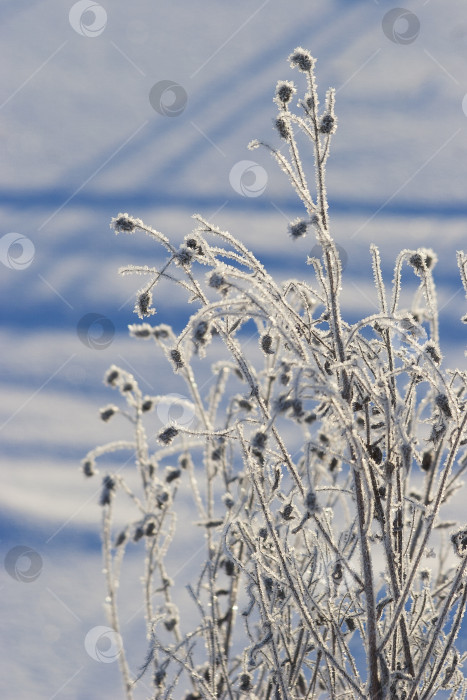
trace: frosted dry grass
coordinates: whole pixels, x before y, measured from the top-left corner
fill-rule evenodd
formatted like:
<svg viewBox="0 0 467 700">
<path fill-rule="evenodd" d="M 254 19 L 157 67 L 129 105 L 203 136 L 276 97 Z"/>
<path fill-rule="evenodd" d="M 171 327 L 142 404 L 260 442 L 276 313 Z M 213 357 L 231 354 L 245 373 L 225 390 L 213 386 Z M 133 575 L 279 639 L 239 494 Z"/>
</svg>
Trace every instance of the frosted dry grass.
<svg viewBox="0 0 467 700">
<path fill-rule="evenodd" d="M 322 256 L 308 259 L 312 281 L 291 280 L 279 285 L 241 242 L 195 214 L 196 228 L 177 249 L 166 236 L 125 213 L 111 221 L 116 232 L 144 232 L 168 252 L 162 267 L 128 266 L 119 272 L 143 274 L 149 281 L 138 291 L 135 310 L 142 322 L 129 327 L 133 337 L 155 344 L 184 382 L 186 394 L 169 397 L 179 416 L 157 431 L 158 445 L 152 450 L 153 418 L 168 399 L 163 395 L 143 395 L 134 376 L 114 364 L 104 379 L 124 400 L 101 409 L 103 421 L 127 419 L 129 439 L 108 443 L 88 453 L 83 472 L 92 477 L 100 457 L 112 451 L 132 456 L 141 481 L 139 491 L 132 491 L 119 471 L 104 475 L 101 495 L 103 548 L 107 581 L 109 624 L 120 634 L 117 588 L 126 549 L 139 546 L 145 553 L 142 583 L 148 646 L 147 657 L 136 674 L 131 674 L 125 650 L 118 656 L 127 699 L 133 698 L 137 682 L 145 673 L 154 698 L 216 699 L 382 698 L 429 700 L 444 692 L 451 698 L 464 698 L 467 684 L 461 667 L 466 658 L 455 647 L 466 603 L 467 528 L 440 516 L 461 484 L 460 478 L 467 465 L 466 372 L 443 366 L 433 272 L 437 257 L 431 249 L 402 250 L 396 261 L 391 296 L 387 296 L 377 247 L 370 247 L 379 312 L 349 326 L 340 314 L 342 264 L 330 230 L 324 170 L 337 124 L 333 89 L 328 90 L 323 111 L 319 109 L 313 57 L 300 47 L 288 59 L 306 81 L 306 92 L 292 111 L 296 88 L 291 81 L 278 82 L 274 100 L 279 111 L 274 124 L 281 141 L 281 149 L 254 140 L 249 148 L 265 147 L 282 168 L 304 205 L 306 214 L 288 225 L 292 240 L 312 233 L 320 247 Z M 185 582 L 199 622 L 187 631 L 166 564 L 177 528 L 187 528 L 182 492 L 190 492 L 205 545 L 198 579 Z M 154 287 L 163 278 L 182 286 L 195 309 L 179 336 L 168 324 L 152 325 Z M 115 508 L 121 497 L 134 502 L 135 519 L 120 532 L 112 525 Z M 401 274 L 408 267 L 419 284 L 409 309 L 400 307 Z M 312 195 L 299 153 L 304 138 L 313 146 L 315 185 Z M 205 357 L 214 357 L 208 389 L 197 384 L 196 366 Z M 462 282 L 467 293 L 467 255 L 457 253 Z M 248 339 L 255 333 L 262 360 L 248 350 Z"/>
</svg>

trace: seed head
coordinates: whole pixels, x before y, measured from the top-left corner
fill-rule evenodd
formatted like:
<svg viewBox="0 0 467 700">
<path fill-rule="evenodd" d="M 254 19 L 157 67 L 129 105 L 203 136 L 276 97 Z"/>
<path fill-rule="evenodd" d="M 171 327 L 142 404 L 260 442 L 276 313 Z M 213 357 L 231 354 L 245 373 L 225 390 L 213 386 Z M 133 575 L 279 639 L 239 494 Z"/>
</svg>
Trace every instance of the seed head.
<svg viewBox="0 0 467 700">
<path fill-rule="evenodd" d="M 256 450 L 260 451 L 260 452 L 264 450 L 266 445 L 267 439 L 267 434 L 262 431 L 258 431 L 253 435 L 251 442 L 252 447 Z"/>
<path fill-rule="evenodd" d="M 302 219 L 298 218 L 292 222 L 288 225 L 288 232 L 292 239 L 297 239 L 302 237 L 306 235 L 308 227 L 308 222 Z"/>
<path fill-rule="evenodd" d="M 370 444 L 368 447 L 368 452 L 372 460 L 377 464 L 381 464 L 382 460 L 382 452 L 379 446 L 378 445 Z"/>
<path fill-rule="evenodd" d="M 126 540 L 127 539 L 127 535 L 126 531 L 122 531 L 118 535 L 114 546 L 117 547 L 121 546 Z"/>
<path fill-rule="evenodd" d="M 185 366 L 180 352 L 178 349 L 172 349 L 170 352 L 170 357 L 175 366 L 175 371 L 177 371 Z"/>
<path fill-rule="evenodd" d="M 460 557 L 464 558 L 467 554 L 467 528 L 464 527 L 463 529 L 452 535 L 451 540 L 452 541 L 455 553 Z"/>
<path fill-rule="evenodd" d="M 160 338 L 164 339 L 168 338 L 170 334 L 171 328 L 165 324 L 161 324 L 155 328 L 154 327 L 152 332 L 154 337 L 157 339 L 161 339 Z"/>
<path fill-rule="evenodd" d="M 156 533 L 156 524 L 152 519 L 151 522 L 146 525 L 146 529 L 143 533 L 148 537 L 153 537 Z"/>
<path fill-rule="evenodd" d="M 138 227 L 142 225 L 142 220 L 129 216 L 128 213 L 121 213 L 116 217 L 111 219 L 110 227 L 114 229 L 116 233 L 122 232 L 127 233 L 133 233 Z"/>
<path fill-rule="evenodd" d="M 158 688 L 162 686 L 165 678 L 167 674 L 165 670 L 163 669 L 157 669 L 154 674 L 154 685 Z"/>
<path fill-rule="evenodd" d="M 305 500 L 305 504 L 309 513 L 312 514 L 316 513 L 319 509 L 317 501 L 316 493 L 314 491 L 310 490 L 307 494 Z"/>
<path fill-rule="evenodd" d="M 151 308 L 152 302 L 152 295 L 150 291 L 146 290 L 139 294 L 135 306 L 135 311 L 141 319 L 142 318 L 155 314 L 155 309 Z"/>
<path fill-rule="evenodd" d="M 204 252 L 202 247 L 198 240 L 195 238 L 191 237 L 186 240 L 186 245 L 189 249 L 193 251 L 194 254 L 200 255 L 204 255 Z"/>
<path fill-rule="evenodd" d="M 427 353 L 432 359 L 436 364 L 439 364 L 441 360 L 441 357 L 438 350 L 432 345 L 428 345 L 424 348 Z"/>
<path fill-rule="evenodd" d="M 239 679 L 239 686 L 241 691 L 247 692 L 251 690 L 252 688 L 252 684 L 251 675 L 248 673 L 241 673 Z"/>
<path fill-rule="evenodd" d="M 149 411 L 153 408 L 153 400 L 149 398 L 146 398 L 143 402 L 141 406 L 141 410 L 145 413 Z"/>
<path fill-rule="evenodd" d="M 313 69 L 316 59 L 313 58 L 309 52 L 301 47 L 297 47 L 294 51 L 289 57 L 289 60 L 292 67 L 298 67 L 299 70 L 303 72 L 307 72 Z"/>
<path fill-rule="evenodd" d="M 448 418 L 452 418 L 452 413 L 449 405 L 449 401 L 446 395 L 442 394 L 440 394 L 436 397 L 435 402 L 436 404 Z"/>
<path fill-rule="evenodd" d="M 181 474 L 181 469 L 180 469 L 173 467 L 167 467 L 166 471 L 166 475 L 165 479 L 166 483 L 170 483 L 175 480 L 179 478 L 180 478 Z"/>
<path fill-rule="evenodd" d="M 327 134 L 332 134 L 336 131 L 337 127 L 337 121 L 335 117 L 331 114 L 324 114 L 322 118 L 320 123 L 319 128 L 320 133 Z"/>
<path fill-rule="evenodd" d="M 110 476 L 108 475 L 104 477 L 103 482 L 101 494 L 99 504 L 102 506 L 108 505 L 111 503 L 111 499 L 115 490 L 116 486 L 116 481 Z"/>
<path fill-rule="evenodd" d="M 133 541 L 135 542 L 138 542 L 144 535 L 144 530 L 142 526 L 140 525 L 136 527 L 133 537 Z"/>
<path fill-rule="evenodd" d="M 146 323 L 141 324 L 133 324 L 128 326 L 129 332 L 131 337 L 147 339 L 151 337 L 153 333 L 153 327 Z"/>
<path fill-rule="evenodd" d="M 223 291 L 225 288 L 227 283 L 224 277 L 221 273 L 217 271 L 213 271 L 210 275 L 208 279 L 208 285 L 212 288 L 217 289 Z"/>
<path fill-rule="evenodd" d="M 178 434 L 179 431 L 173 426 L 169 426 L 158 435 L 158 440 L 164 445 L 169 445 Z"/>
<path fill-rule="evenodd" d="M 272 336 L 268 333 L 267 333 L 261 337 L 261 347 L 264 353 L 267 354 L 272 355 L 274 354 L 274 350 L 272 348 L 272 344 L 273 340 Z"/>
<path fill-rule="evenodd" d="M 207 321 L 201 320 L 197 325 L 194 331 L 193 336 L 195 342 L 203 344 L 206 342 L 206 335 L 209 327 Z"/>
<path fill-rule="evenodd" d="M 418 253 L 414 253 L 409 259 L 409 263 L 417 270 L 423 270 L 423 261 L 422 256 Z"/>
<path fill-rule="evenodd" d="M 117 379 L 119 378 L 119 371 L 117 367 L 112 366 L 108 371 L 105 376 L 104 381 L 108 384 L 112 386 L 116 386 Z"/>
<path fill-rule="evenodd" d="M 256 139 L 253 140 L 248 143 L 248 144 L 247 148 L 250 150 L 255 150 L 255 149 L 260 147 L 261 143 Z"/>
<path fill-rule="evenodd" d="M 117 407 L 113 405 L 110 405 L 100 410 L 100 416 L 103 421 L 106 422 L 117 412 L 118 412 L 118 407 Z"/>
<path fill-rule="evenodd" d="M 226 493 L 222 498 L 223 502 L 227 509 L 231 509 L 235 504 L 235 502 L 230 493 Z"/>
<path fill-rule="evenodd" d="M 175 256 L 175 260 L 177 264 L 181 265 L 186 267 L 190 265 L 193 259 L 195 252 L 192 248 L 185 245 L 181 245 Z"/>
<path fill-rule="evenodd" d="M 285 505 L 283 509 L 280 513 L 284 520 L 288 521 L 294 518 L 295 517 L 293 511 L 293 505 L 289 503 Z"/>
<path fill-rule="evenodd" d="M 423 454 L 421 466 L 422 470 L 427 471 L 429 471 L 432 465 L 433 461 L 433 456 L 431 452 L 424 452 Z"/>
<path fill-rule="evenodd" d="M 87 459 L 83 461 L 82 465 L 83 473 L 84 473 L 86 477 L 90 477 L 96 474 L 95 465 L 95 463 L 93 459 Z"/>
<path fill-rule="evenodd" d="M 283 107 L 290 102 L 293 96 L 296 92 L 296 89 L 293 83 L 288 81 L 278 81 L 276 88 L 276 93 L 275 102 Z"/>
<path fill-rule="evenodd" d="M 275 118 L 274 124 L 281 138 L 287 141 L 290 137 L 289 127 L 286 120 L 282 117 Z"/>
</svg>

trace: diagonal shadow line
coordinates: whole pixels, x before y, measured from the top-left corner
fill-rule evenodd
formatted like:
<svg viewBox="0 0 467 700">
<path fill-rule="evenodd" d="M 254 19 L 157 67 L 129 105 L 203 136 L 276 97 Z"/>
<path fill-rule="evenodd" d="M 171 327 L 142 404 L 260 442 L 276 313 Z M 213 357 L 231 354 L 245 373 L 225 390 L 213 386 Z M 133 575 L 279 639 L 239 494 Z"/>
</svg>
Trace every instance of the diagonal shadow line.
<svg viewBox="0 0 467 700">
<path fill-rule="evenodd" d="M 54 700 L 64 689 L 84 668 L 84 666 L 81 666 L 72 676 L 68 678 L 56 692 L 51 696 L 50 696 L 49 700 Z"/>
<path fill-rule="evenodd" d="M 463 129 L 459 128 L 411 175 L 401 186 L 397 188 L 395 192 L 382 204 L 380 206 L 369 219 L 360 226 L 350 237 L 351 240 L 361 232 L 384 208 L 432 161 L 460 132 Z"/>
<path fill-rule="evenodd" d="M 72 310 L 74 310 L 74 308 L 60 293 L 54 286 L 39 273 L 38 272 L 38 276 L 41 280 L 59 299 Z"/>
<path fill-rule="evenodd" d="M 46 545 L 59 534 L 90 502 L 99 494 L 101 490 L 101 485 L 94 492 L 70 517 L 65 521 L 62 524 L 45 542 Z M 137 455 L 136 451 L 113 473 L 119 474 L 127 465 L 131 460 L 135 459 Z"/>
<path fill-rule="evenodd" d="M 263 4 L 252 13 L 231 35 L 217 48 L 203 64 L 190 75 L 191 80 L 228 44 L 260 11 L 271 1 L 269 0 L 264 0 Z"/>
<path fill-rule="evenodd" d="M 32 394 L 29 397 L 23 404 L 14 411 L 11 415 L 0 427 L 0 432 L 30 403 L 59 372 L 77 355 L 74 352 L 44 383 Z"/>
<path fill-rule="evenodd" d="M 446 69 L 444 65 L 443 65 L 426 49 L 424 49 L 424 53 L 454 82 L 458 85 L 460 84 L 456 77 Z"/>
<path fill-rule="evenodd" d="M 81 623 L 82 619 L 56 594 L 53 590 L 48 587 L 46 587 L 46 589 L 52 597 L 54 597 L 61 606 L 73 617 L 79 622 Z"/>
<path fill-rule="evenodd" d="M 38 230 L 39 231 L 55 217 L 78 193 L 108 164 L 143 128 L 149 123 L 147 119 L 131 136 L 126 139 L 124 143 L 119 146 L 86 180 L 75 190 L 59 208 L 42 223 Z"/>
<path fill-rule="evenodd" d="M 72 513 L 67 520 L 63 522 L 61 526 L 46 540 L 45 539 L 45 544 L 49 544 L 69 523 L 73 521 L 76 516 L 100 493 L 101 487 L 97 488 L 93 494 Z M 125 464 L 128 463 L 129 459 Z"/>
<path fill-rule="evenodd" d="M 284 59 L 290 52 L 290 48 L 300 42 L 303 32 L 302 26 L 295 26 L 279 43 L 274 43 L 268 51 L 261 47 L 251 59 L 247 59 L 231 70 L 229 76 L 218 78 L 211 88 L 219 100 L 234 93 L 239 96 L 244 92 L 241 88 L 245 81 L 245 76 L 254 75 L 259 84 L 263 75 L 268 82 L 271 64 L 280 64 L 280 70 L 287 70 Z M 219 118 L 209 130 L 209 136 L 212 141 L 224 142 L 226 133 L 232 135 L 239 131 L 243 125 L 251 121 L 251 112 L 257 108 L 260 112 L 274 91 L 274 83 L 269 86 L 258 90 L 252 100 L 249 96 L 235 101 L 235 107 Z M 183 173 L 187 163 L 192 163 L 194 158 L 205 153 L 205 149 L 200 148 L 200 143 L 198 139 L 187 146 L 182 145 L 181 153 L 172 152 L 157 164 L 168 179 L 179 177 Z M 313 41 L 313 50 L 315 54 L 320 52 L 322 43 L 325 48 L 329 42 L 331 32 L 336 41 L 343 40 L 343 33 L 348 34 L 349 25 L 329 26 L 325 19 L 316 25 L 316 36 Z M 189 116 L 199 124 L 203 124 L 203 115 L 206 111 L 210 119 L 212 118 L 212 104 L 204 98 L 200 98 L 193 106 Z M 363 62 L 365 66 L 374 56 L 371 56 Z M 352 76 L 344 84 L 348 83 Z"/>
<path fill-rule="evenodd" d="M 295 215 L 303 208 L 301 201 L 292 193 L 288 195 L 278 195 L 272 202 L 264 197 L 250 198 L 238 196 L 226 200 L 226 194 L 224 190 L 211 194 L 201 193 L 176 192 L 159 189 L 157 191 L 139 187 L 131 189 L 127 187 L 121 190 L 106 192 L 93 191 L 84 193 L 74 201 L 73 206 L 80 209 L 90 209 L 108 214 L 109 208 L 115 213 L 125 209 L 167 209 L 172 207 L 189 212 L 188 217 L 191 212 L 210 209 L 215 212 L 208 217 L 212 220 L 218 211 L 228 205 L 229 210 L 245 213 L 247 205 L 249 213 L 258 214 L 276 206 Z M 445 219 L 464 219 L 467 215 L 467 203 L 465 199 L 443 200 L 438 202 L 411 199 L 410 201 L 389 202 L 385 207 L 385 215 L 390 216 L 413 218 L 424 216 L 436 216 Z M 0 205 L 24 211 L 26 203 L 28 210 L 40 211 L 51 208 L 68 196 L 68 190 L 53 187 L 49 189 L 9 190 L 3 189 L 0 193 Z M 330 195 L 330 210 L 336 215 L 362 216 L 374 214 L 378 203 L 373 199 L 348 198 Z"/>
<path fill-rule="evenodd" d="M 26 86 L 52 59 L 68 42 L 68 40 L 66 40 L 34 71 L 0 106 L 0 111 L 5 106 Z"/>
<path fill-rule="evenodd" d="M 260 47 L 253 56 L 245 59 L 220 76 L 214 78 L 209 88 L 219 101 L 234 94 L 241 96 L 244 92 L 241 88 L 249 78 L 244 76 L 254 75 L 258 84 L 262 83 L 261 76 L 266 76 L 269 82 L 271 64 L 280 64 L 280 70 L 287 70 L 283 61 L 290 52 L 290 47 L 310 40 L 307 31 L 301 22 L 266 47 Z M 224 142 L 226 132 L 231 134 L 238 130 L 251 119 L 251 112 L 257 106 L 259 110 L 264 107 L 265 100 L 270 99 L 274 87 L 272 83 L 269 88 L 256 91 L 253 102 L 249 96 L 235 101 L 233 108 L 216 120 L 214 126 L 209 128 L 209 136 L 213 142 Z M 204 155 L 208 146 L 193 133 L 191 142 L 187 145 L 183 143 L 178 147 L 178 139 L 173 139 L 173 147 L 167 155 L 159 155 L 154 168 L 164 173 L 164 178 L 170 180 L 181 175 L 194 158 Z M 152 129 L 149 135 L 141 135 L 133 142 L 131 150 L 123 154 L 119 159 L 119 164 L 122 168 L 130 159 L 136 161 L 142 156 L 147 160 L 148 147 L 157 153 L 159 143 L 165 143 L 172 133 L 173 121 L 161 116 L 155 123 L 157 127 L 165 119 L 166 128 Z M 348 35 L 350 22 L 330 25 L 328 15 L 315 22 L 316 33 L 313 40 L 313 49 L 315 53 L 324 52 L 331 41 L 343 41 Z M 206 100 L 204 91 L 196 90 L 196 99 L 190 102 L 189 118 L 201 126 L 205 124 L 204 114 L 211 120 L 216 116 L 210 100 Z M 84 177 L 84 172 L 90 168 L 89 164 L 78 171 L 78 176 Z M 360 24 L 358 15 L 354 22 Z M 352 8 L 347 13 L 352 16 Z"/>
<path fill-rule="evenodd" d="M 363 62 L 360 67 L 355 70 L 343 84 L 336 89 L 336 94 L 346 87 L 351 80 L 363 70 L 367 65 L 369 63 L 381 52 L 381 48 L 377 48 L 370 57 Z"/>
</svg>

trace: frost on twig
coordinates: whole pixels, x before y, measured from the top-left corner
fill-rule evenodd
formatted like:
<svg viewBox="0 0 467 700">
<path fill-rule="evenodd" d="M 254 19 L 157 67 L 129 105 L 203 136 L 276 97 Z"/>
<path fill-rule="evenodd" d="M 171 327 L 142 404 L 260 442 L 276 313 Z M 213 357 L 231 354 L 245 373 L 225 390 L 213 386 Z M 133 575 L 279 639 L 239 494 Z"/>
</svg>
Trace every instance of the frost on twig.
<svg viewBox="0 0 467 700">
<path fill-rule="evenodd" d="M 371 249 L 379 312 L 350 325 L 341 316 L 342 263 L 331 232 L 324 172 L 337 122 L 334 90 L 327 91 L 323 110 L 319 106 L 314 57 L 299 47 L 288 58 L 306 84 L 303 96 L 292 81 L 278 81 L 275 92 L 277 147 L 255 140 L 249 148 L 265 147 L 286 174 L 305 210 L 287 226 L 291 239 L 314 235 L 323 255 L 309 259 L 313 280 L 278 283 L 241 241 L 195 214 L 195 228 L 178 248 L 164 235 L 125 212 L 111 221 L 116 233 L 144 232 L 165 249 L 168 258 L 158 267 L 126 267 L 120 272 L 145 274 L 146 283 L 137 294 L 135 311 L 143 322 L 129 326 L 132 337 L 152 343 L 186 387 L 184 395 L 143 394 L 136 378 L 114 364 L 104 379 L 117 396 L 99 413 L 104 423 L 118 422 L 130 437 L 92 450 L 82 462 L 85 476 L 94 477 L 101 456 L 121 450 L 135 462 L 140 486 L 118 469 L 104 474 L 100 496 L 110 624 L 121 633 L 116 592 L 127 548 L 144 550 L 142 589 L 148 644 L 146 659 L 132 676 L 125 651 L 119 656 L 127 699 L 143 674 L 154 698 L 216 699 L 321 698 L 434 698 L 443 688 L 454 698 L 465 697 L 464 657 L 455 647 L 466 602 L 467 530 L 444 516 L 467 465 L 466 372 L 443 366 L 434 278 L 435 252 L 424 248 L 402 251 L 396 261 L 391 297 L 387 296 L 378 248 Z M 181 286 L 196 308 L 178 336 L 169 325 L 148 323 L 161 277 Z M 172 548 L 180 530 L 204 546 L 197 575 L 185 581 L 190 601 L 180 608 L 180 575 L 174 582 Z M 419 283 L 410 308 L 400 308 L 402 270 L 407 268 Z M 135 518 L 122 529 L 115 526 L 114 512 L 125 497 L 133 505 Z M 297 133 L 308 138 L 314 158 L 313 173 L 307 172 L 299 156 Z M 210 383 L 197 378 L 198 357 L 212 359 Z M 467 255 L 458 252 L 458 265 L 467 295 Z M 257 335 L 256 353 L 248 342 L 253 327 Z"/>
</svg>

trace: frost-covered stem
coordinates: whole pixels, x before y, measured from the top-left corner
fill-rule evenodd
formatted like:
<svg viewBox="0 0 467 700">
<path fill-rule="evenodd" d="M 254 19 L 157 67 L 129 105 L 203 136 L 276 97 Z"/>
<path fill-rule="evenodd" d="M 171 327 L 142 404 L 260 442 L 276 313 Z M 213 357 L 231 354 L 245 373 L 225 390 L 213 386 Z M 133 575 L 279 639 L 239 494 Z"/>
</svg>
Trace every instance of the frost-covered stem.
<svg viewBox="0 0 467 700">
<path fill-rule="evenodd" d="M 136 408 L 136 421 L 135 434 L 137 450 L 137 463 L 143 484 L 143 488 L 146 493 L 148 485 L 146 470 L 148 461 L 147 438 L 142 421 L 141 398 L 142 397 L 138 396 L 138 404 Z"/>
<path fill-rule="evenodd" d="M 457 435 L 446 463 L 444 467 L 437 494 L 431 510 L 430 516 L 427 516 L 427 526 L 423 538 L 416 556 L 412 564 L 404 585 L 399 602 L 394 613 L 388 630 L 385 636 L 379 645 L 379 649 L 383 649 L 392 633 L 403 611 L 406 602 L 415 576 L 418 570 L 419 565 L 432 531 L 436 517 L 439 511 L 445 489 L 445 485 L 460 445 L 462 435 L 465 429 L 467 422 L 467 413 L 464 417 L 460 426 L 457 430 Z"/>
<path fill-rule="evenodd" d="M 358 697 L 365 698 L 355 682 L 343 667 L 341 666 L 327 649 L 317 632 L 303 598 L 302 592 L 293 579 L 277 532 L 270 514 L 268 506 L 264 496 L 262 488 L 255 474 L 255 467 L 251 463 L 251 458 L 247 450 L 240 424 L 237 429 L 241 443 L 245 462 L 249 467 L 249 474 L 260 504 L 273 544 L 281 565 L 282 572 L 291 592 L 295 599 L 302 616 L 318 647 L 322 652 L 325 658 L 347 681 L 356 693 Z"/>
<path fill-rule="evenodd" d="M 367 669 L 369 678 L 368 691 L 370 700 L 380 700 L 381 696 L 381 686 L 378 674 L 377 624 L 372 562 L 368 543 L 367 534 L 368 526 L 365 522 L 365 511 L 363 491 L 361 475 L 357 468 L 353 468 L 356 499 L 357 503 L 358 523 L 360 535 L 359 539 L 362 559 L 362 565 L 364 577 L 364 586 L 366 606 L 366 614 L 368 641 Z"/>
<path fill-rule="evenodd" d="M 103 548 L 103 559 L 107 586 L 109 623 L 117 636 L 117 642 L 120 646 L 120 650 L 118 656 L 118 661 L 124 684 L 127 700 L 133 700 L 132 684 L 128 665 L 120 631 L 120 625 L 118 611 L 116 587 L 113 575 L 113 567 L 111 545 L 112 502 L 103 507 L 103 524 L 102 528 Z"/>
<path fill-rule="evenodd" d="M 388 524 L 390 527 L 390 522 L 385 516 L 378 490 L 376 479 L 372 465 L 370 464 L 369 469 L 375 505 L 376 516 L 380 523 L 383 541 L 385 549 L 386 562 L 388 567 L 394 599 L 397 603 L 400 595 L 400 588 L 394 563 L 395 560 L 390 533 L 388 530 Z M 400 621 L 400 628 L 406 664 L 409 673 L 414 676 L 414 669 L 408 633 L 405 619 L 403 616 Z M 366 407 L 366 413 L 367 425 L 369 421 L 369 416 L 368 407 Z M 394 639 L 394 649 L 396 645 L 397 633 Z M 382 651 L 379 648 L 378 652 Z"/>
<path fill-rule="evenodd" d="M 444 445 L 443 439 L 438 446 L 426 481 L 425 490 L 425 496 L 423 502 L 425 507 L 429 506 L 431 499 L 431 490 L 434 480 L 435 474 L 438 468 L 440 458 L 442 453 L 442 449 Z M 411 561 L 415 552 L 418 540 L 423 530 L 424 511 L 423 509 L 420 513 L 417 527 L 410 544 L 409 557 Z"/>
<path fill-rule="evenodd" d="M 317 97 L 313 71 L 310 69 L 308 77 L 309 86 L 312 97 L 311 111 L 310 115 L 314 133 L 313 143 L 315 159 L 314 163 L 317 187 L 317 203 L 325 235 L 320 235 L 324 256 L 329 287 L 329 299 L 331 306 L 330 310 L 334 341 L 337 349 L 337 358 L 341 363 L 345 361 L 344 345 L 342 339 L 342 334 L 339 301 L 340 288 L 339 271 L 339 256 L 334 242 L 329 233 L 329 227 L 327 213 L 328 208 L 325 181 L 325 167 L 322 155 L 317 110 Z M 343 396 L 350 399 L 350 388 L 345 368 L 342 373 L 343 385 Z"/>
<path fill-rule="evenodd" d="M 239 575 L 234 575 L 232 578 L 232 582 L 229 594 L 229 610 L 227 622 L 227 629 L 225 635 L 223 651 L 227 660 L 229 658 L 236 615 L 236 608 L 239 592 Z M 237 556 L 238 559 L 241 563 L 243 556 L 243 549 L 244 545 L 242 541 L 239 544 L 239 552 Z"/>
<path fill-rule="evenodd" d="M 435 670 L 432 672 L 430 681 L 421 698 L 421 700 L 429 700 L 430 695 L 429 694 L 444 665 L 447 656 L 451 648 L 458 633 L 466 607 L 467 599 L 467 585 L 464 583 L 463 593 L 458 608 L 455 621 L 454 622 L 448 639 L 443 650 L 443 652 Z M 465 570 L 466 559 L 465 558 L 461 568 Z M 456 581 L 458 581 L 458 577 L 456 577 Z"/>
<path fill-rule="evenodd" d="M 372 244 L 371 251 L 373 258 L 373 271 L 380 304 L 381 312 L 387 317 L 387 305 L 381 269 L 381 264 L 379 252 L 376 246 Z M 393 405 L 395 405 L 396 399 L 393 350 L 391 340 L 390 329 L 384 329 L 383 336 L 386 346 L 390 373 L 389 374 L 390 388 Z M 392 421 L 388 421 L 388 425 L 392 424 Z"/>
<path fill-rule="evenodd" d="M 296 166 L 300 182 L 303 189 L 305 191 L 308 189 L 306 180 L 302 165 L 299 156 L 297 146 L 293 132 L 293 130 L 289 127 L 289 139 L 290 155 Z M 288 117 L 290 115 L 287 105 L 285 108 L 285 113 Z"/>
<path fill-rule="evenodd" d="M 317 110 L 318 100 L 314 76 L 313 67 L 308 70 L 307 76 L 311 99 L 310 115 L 312 123 L 313 133 L 313 139 L 315 159 L 315 173 L 317 185 L 317 203 L 324 229 L 328 231 L 327 208 L 323 161 L 321 156 L 320 139 Z"/>
<path fill-rule="evenodd" d="M 432 632 L 430 643 L 425 653 L 423 660 L 420 664 L 418 673 L 413 682 L 412 689 L 407 699 L 410 700 L 414 697 L 423 674 L 429 662 L 435 644 L 439 641 L 442 628 L 450 611 L 452 600 L 462 580 L 467 564 L 467 555 L 459 567 L 455 578 L 452 584 L 450 592 L 446 599 L 443 609 L 438 618 L 436 626 Z M 430 690 L 444 662 L 444 659 L 452 644 L 459 624 L 462 618 L 463 609 L 465 604 L 467 595 L 466 591 L 467 587 L 464 582 L 464 589 L 458 612 L 456 624 L 452 628 L 449 642 L 446 646 L 445 652 L 438 664 L 436 672 L 432 674 L 431 682 L 422 697 L 427 699 L 429 690 Z"/>
</svg>

